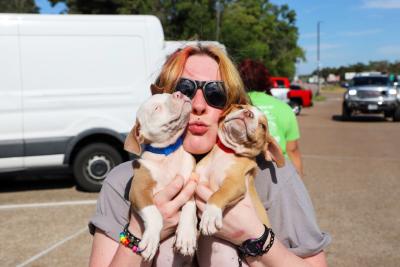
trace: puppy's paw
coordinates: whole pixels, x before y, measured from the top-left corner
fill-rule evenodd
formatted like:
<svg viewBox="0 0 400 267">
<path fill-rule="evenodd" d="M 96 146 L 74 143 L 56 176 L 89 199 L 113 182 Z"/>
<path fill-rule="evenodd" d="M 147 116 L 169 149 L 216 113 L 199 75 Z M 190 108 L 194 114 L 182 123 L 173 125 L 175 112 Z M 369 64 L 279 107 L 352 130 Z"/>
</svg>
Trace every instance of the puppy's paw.
<svg viewBox="0 0 400 267">
<path fill-rule="evenodd" d="M 185 256 L 193 256 L 195 253 L 197 245 L 196 246 L 197 240 L 197 232 L 196 227 L 195 225 L 191 226 L 185 225 L 187 226 L 178 225 L 175 238 L 175 249 L 180 253 Z"/>
<path fill-rule="evenodd" d="M 207 204 L 201 218 L 200 227 L 202 234 L 207 235 L 211 235 L 215 234 L 218 230 L 222 228 L 222 212 L 221 208 L 220 208 L 215 205 L 211 204 Z"/>
<path fill-rule="evenodd" d="M 160 234 L 158 233 L 149 233 L 151 232 L 146 230 L 144 233 L 142 238 L 139 244 L 139 249 L 141 252 L 142 257 L 147 261 L 148 261 L 152 260 L 156 253 L 159 246 L 160 238 Z"/>
<path fill-rule="evenodd" d="M 139 244 L 139 249 L 143 258 L 147 261 L 150 261 L 155 255 L 158 249 L 160 241 L 160 236 L 163 225 L 163 219 L 161 214 L 155 206 L 151 205 L 141 210 L 139 213 L 143 219 L 145 226 L 145 230 L 141 240 Z"/>
</svg>

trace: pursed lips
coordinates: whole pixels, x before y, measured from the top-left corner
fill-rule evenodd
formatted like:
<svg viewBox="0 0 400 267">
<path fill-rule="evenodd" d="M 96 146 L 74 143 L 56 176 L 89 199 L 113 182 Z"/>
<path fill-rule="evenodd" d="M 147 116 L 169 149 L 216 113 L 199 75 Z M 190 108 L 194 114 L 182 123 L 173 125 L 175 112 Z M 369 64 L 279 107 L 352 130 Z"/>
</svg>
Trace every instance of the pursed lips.
<svg viewBox="0 0 400 267">
<path fill-rule="evenodd" d="M 196 121 L 194 122 L 190 122 L 188 126 L 188 130 L 191 134 L 196 135 L 201 135 L 205 134 L 208 130 L 209 126 L 206 124 L 200 121 Z"/>
</svg>

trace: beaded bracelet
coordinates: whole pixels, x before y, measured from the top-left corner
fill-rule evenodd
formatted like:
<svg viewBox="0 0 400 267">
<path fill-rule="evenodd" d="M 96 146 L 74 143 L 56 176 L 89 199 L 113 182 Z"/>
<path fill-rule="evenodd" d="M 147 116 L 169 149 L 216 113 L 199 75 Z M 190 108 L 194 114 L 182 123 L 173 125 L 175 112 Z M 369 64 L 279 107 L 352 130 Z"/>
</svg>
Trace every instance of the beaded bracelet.
<svg viewBox="0 0 400 267">
<path fill-rule="evenodd" d="M 139 248 L 139 243 L 141 240 L 133 235 L 128 229 L 129 223 L 128 223 L 120 234 L 120 243 L 126 247 L 131 248 L 134 253 L 138 254 L 142 253 L 141 252 Z"/>
</svg>

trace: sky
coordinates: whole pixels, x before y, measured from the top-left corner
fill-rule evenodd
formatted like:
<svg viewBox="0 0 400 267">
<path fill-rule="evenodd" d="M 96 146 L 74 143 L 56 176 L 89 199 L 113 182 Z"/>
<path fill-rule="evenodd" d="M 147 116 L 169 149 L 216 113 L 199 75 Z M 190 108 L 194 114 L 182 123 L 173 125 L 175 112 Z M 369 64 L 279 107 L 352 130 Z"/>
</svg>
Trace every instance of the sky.
<svg viewBox="0 0 400 267">
<path fill-rule="evenodd" d="M 297 64 L 297 75 L 308 74 L 317 68 L 317 24 L 320 20 L 320 68 L 345 66 L 359 62 L 366 63 L 370 61 L 385 60 L 392 62 L 400 59 L 400 0 L 301 0 L 271 0 L 270 2 L 280 5 L 286 4 L 292 9 L 296 11 L 297 17 L 296 25 L 299 30 L 299 46 L 305 50 L 306 61 Z M 34 0 L 42 13 L 59 13 L 66 10 L 65 4 L 59 2 L 53 9 L 47 0 Z"/>
<path fill-rule="evenodd" d="M 57 3 L 53 8 L 51 5 L 48 1 L 49 0 L 34 0 L 35 3 L 38 8 L 39 6 L 39 12 L 43 14 L 56 14 L 65 13 L 67 10 L 67 8 L 65 4 L 60 2 L 61 3 Z"/>
<path fill-rule="evenodd" d="M 336 67 L 354 64 L 358 62 L 367 63 L 370 61 L 385 60 L 392 62 L 396 60 L 400 61 L 400 0 L 327 0 L 323 1 L 311 0 L 270 0 L 275 4 L 287 4 L 292 9 L 296 11 L 297 17 L 296 25 L 299 30 L 299 46 L 305 50 L 306 54 L 306 62 L 297 63 L 297 74 L 308 74 L 317 68 L 317 23 L 321 20 L 320 29 L 320 67 Z"/>
</svg>

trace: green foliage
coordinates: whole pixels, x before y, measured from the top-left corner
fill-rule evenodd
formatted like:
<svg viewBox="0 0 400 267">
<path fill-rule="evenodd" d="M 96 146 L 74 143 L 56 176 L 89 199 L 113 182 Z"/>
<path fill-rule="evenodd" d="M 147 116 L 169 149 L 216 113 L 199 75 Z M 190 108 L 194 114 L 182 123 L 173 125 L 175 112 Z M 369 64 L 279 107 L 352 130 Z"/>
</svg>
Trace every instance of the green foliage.
<svg viewBox="0 0 400 267">
<path fill-rule="evenodd" d="M 304 60 L 304 51 L 297 45 L 298 33 L 296 25 L 296 13 L 286 5 L 278 6 L 271 3 L 267 0 L 219 0 L 222 7 L 220 23 L 220 36 L 219 41 L 225 45 L 229 53 L 237 63 L 247 58 L 262 61 L 273 75 L 293 77 L 295 73 L 295 63 L 300 60 Z M 69 9 L 69 13 L 96 14 L 152 14 L 158 17 L 162 22 L 166 39 L 171 40 L 215 40 L 217 28 L 216 0 L 119 0 L 64 0 Z M 60 0 L 49 0 L 54 4 Z"/>
<path fill-rule="evenodd" d="M 1 1 L 0 2 L 0 13 L 38 13 L 38 9 L 35 4 L 33 0 L 3 0 Z"/>
</svg>

